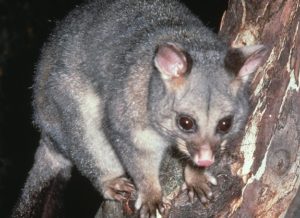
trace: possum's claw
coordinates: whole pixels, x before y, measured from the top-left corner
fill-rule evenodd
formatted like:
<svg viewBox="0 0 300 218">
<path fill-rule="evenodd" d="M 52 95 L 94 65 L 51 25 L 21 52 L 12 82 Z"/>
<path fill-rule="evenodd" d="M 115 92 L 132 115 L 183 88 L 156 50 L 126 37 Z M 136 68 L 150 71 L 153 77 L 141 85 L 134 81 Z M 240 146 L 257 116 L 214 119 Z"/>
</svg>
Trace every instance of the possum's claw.
<svg viewBox="0 0 300 218">
<path fill-rule="evenodd" d="M 209 184 L 216 185 L 217 185 L 217 181 L 215 177 L 213 177 L 210 173 L 200 169 L 188 166 L 185 169 L 185 182 L 182 187 L 182 190 L 187 190 L 187 192 L 190 202 L 194 202 L 196 198 L 197 197 L 203 204 L 207 203 L 213 198 L 213 194 L 209 185 Z"/>
<path fill-rule="evenodd" d="M 103 194 L 106 199 L 121 201 L 125 200 L 129 198 L 131 194 L 135 189 L 134 185 L 131 182 L 131 181 L 124 177 L 119 177 L 108 181 L 104 183 L 103 187 Z"/>
</svg>

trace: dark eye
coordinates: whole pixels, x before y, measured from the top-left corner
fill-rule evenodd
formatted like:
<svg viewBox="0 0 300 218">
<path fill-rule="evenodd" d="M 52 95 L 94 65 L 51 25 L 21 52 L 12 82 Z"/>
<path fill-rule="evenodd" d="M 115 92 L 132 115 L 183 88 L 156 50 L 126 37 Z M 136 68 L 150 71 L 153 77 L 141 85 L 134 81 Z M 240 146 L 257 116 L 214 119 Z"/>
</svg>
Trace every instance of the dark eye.
<svg viewBox="0 0 300 218">
<path fill-rule="evenodd" d="M 177 124 L 178 126 L 182 131 L 190 133 L 195 132 L 197 127 L 195 122 L 194 119 L 187 115 L 178 115 L 177 120 Z"/>
<path fill-rule="evenodd" d="M 216 129 L 217 133 L 223 134 L 227 133 L 230 129 L 232 125 L 233 116 L 232 118 L 232 116 L 228 116 L 224 118 L 219 121 L 217 126 Z"/>
</svg>

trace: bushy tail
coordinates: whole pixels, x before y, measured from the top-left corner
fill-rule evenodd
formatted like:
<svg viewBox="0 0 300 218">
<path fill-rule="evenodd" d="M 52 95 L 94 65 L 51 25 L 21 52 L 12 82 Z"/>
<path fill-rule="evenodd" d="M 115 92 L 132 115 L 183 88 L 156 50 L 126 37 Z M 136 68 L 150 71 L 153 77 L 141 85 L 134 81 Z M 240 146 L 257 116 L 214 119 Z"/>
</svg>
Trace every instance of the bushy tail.
<svg viewBox="0 0 300 218">
<path fill-rule="evenodd" d="M 25 218 L 32 218 L 36 217 L 43 218 L 61 217 L 59 199 L 61 199 L 62 191 L 68 179 L 70 178 L 72 165 L 70 161 L 54 150 L 50 141 L 45 137 L 40 140 L 40 145 L 35 155 L 35 161 L 33 167 L 30 172 L 24 187 L 21 197 L 14 210 L 12 216 L 14 218 L 24 217 Z"/>
</svg>

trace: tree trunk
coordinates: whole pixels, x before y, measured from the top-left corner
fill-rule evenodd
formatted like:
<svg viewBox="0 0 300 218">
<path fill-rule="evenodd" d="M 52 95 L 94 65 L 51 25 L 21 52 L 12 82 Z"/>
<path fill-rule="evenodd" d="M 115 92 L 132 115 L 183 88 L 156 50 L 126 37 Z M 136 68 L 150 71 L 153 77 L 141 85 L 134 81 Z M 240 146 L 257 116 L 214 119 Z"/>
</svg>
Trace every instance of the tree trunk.
<svg viewBox="0 0 300 218">
<path fill-rule="evenodd" d="M 299 90 L 300 84 L 300 29 L 299 25 L 300 19 L 300 0 L 292 0 L 271 1 L 267 0 L 255 1 L 234 0 L 230 2 L 228 10 L 225 15 L 221 27 L 220 34 L 228 38 L 230 43 L 234 46 L 239 46 L 260 43 L 268 45 L 270 49 L 270 55 L 265 65 L 260 70 L 253 82 L 253 92 L 252 96 L 253 110 L 252 115 L 238 153 L 243 164 L 232 170 L 234 174 L 243 178 L 242 191 L 241 195 L 231 201 L 229 209 L 221 212 L 220 214 L 230 214 L 234 217 L 284 217 L 291 203 L 297 192 L 300 182 L 298 175 L 300 170 L 299 166 L 300 156 L 299 148 L 300 142 L 300 94 Z M 294 203 L 286 217 L 292 217 Z"/>
<path fill-rule="evenodd" d="M 162 182 L 164 187 L 169 187 L 164 191 L 172 201 L 172 207 L 168 217 L 247 217 L 296 217 L 297 209 L 300 204 L 300 195 L 296 196 L 300 183 L 300 123 L 300 4 L 300 0 L 262 0 L 258 1 L 250 0 L 231 0 L 222 20 L 220 31 L 220 35 L 228 40 L 228 44 L 234 47 L 255 44 L 264 44 L 269 46 L 270 54 L 264 66 L 259 69 L 252 83 L 252 112 L 243 137 L 235 142 L 236 146 L 229 147 L 216 165 L 211 170 L 218 180 L 218 185 L 213 188 L 215 199 L 205 206 L 198 201 L 192 204 L 188 202 L 186 193 L 179 193 L 178 187 L 182 182 L 180 164 L 171 156 L 166 159 L 162 172 Z M 122 217 L 123 212 L 131 207 L 127 205 L 121 205 L 110 202 L 105 202 L 96 217 L 115 217 Z M 174 170 L 174 164 L 178 167 Z"/>
</svg>

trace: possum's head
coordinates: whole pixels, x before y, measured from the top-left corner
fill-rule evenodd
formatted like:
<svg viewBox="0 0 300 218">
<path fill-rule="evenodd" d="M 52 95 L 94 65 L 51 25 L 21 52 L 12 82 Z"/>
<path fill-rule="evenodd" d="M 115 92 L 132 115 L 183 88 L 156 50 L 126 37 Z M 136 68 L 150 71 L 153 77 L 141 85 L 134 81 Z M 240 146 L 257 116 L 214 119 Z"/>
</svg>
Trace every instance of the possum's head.
<svg viewBox="0 0 300 218">
<path fill-rule="evenodd" d="M 204 50 L 199 51 L 184 49 L 179 45 L 171 43 L 165 43 L 157 48 L 154 58 L 154 73 L 150 88 L 150 103 L 149 107 L 152 113 L 151 118 L 153 125 L 167 138 L 178 146 L 179 150 L 191 158 L 195 165 L 202 167 L 208 167 L 214 162 L 215 154 L 220 145 L 233 138 L 243 129 L 248 113 L 248 101 L 247 88 L 253 74 L 264 59 L 266 52 L 265 47 L 261 45 L 249 46 L 237 49 L 229 49 L 228 51 Z"/>
</svg>

